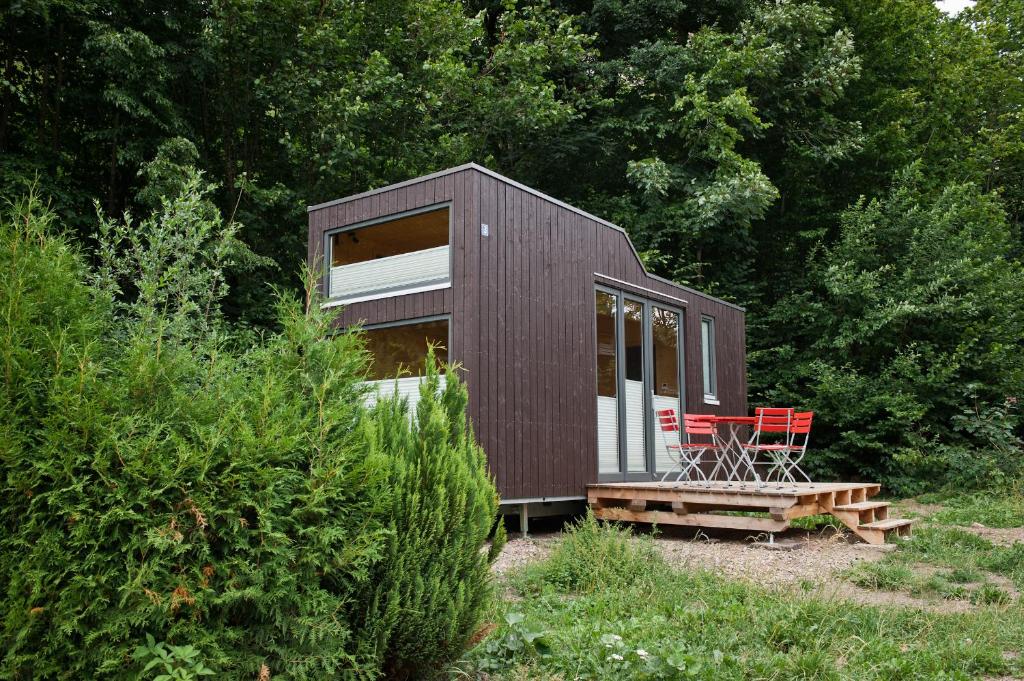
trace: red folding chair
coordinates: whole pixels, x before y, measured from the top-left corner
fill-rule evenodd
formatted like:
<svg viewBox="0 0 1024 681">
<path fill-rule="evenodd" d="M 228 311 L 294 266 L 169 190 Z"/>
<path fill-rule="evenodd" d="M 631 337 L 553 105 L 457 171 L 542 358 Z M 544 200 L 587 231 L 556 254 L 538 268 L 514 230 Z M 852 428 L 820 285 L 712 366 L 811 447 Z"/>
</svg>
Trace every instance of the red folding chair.
<svg viewBox="0 0 1024 681">
<path fill-rule="evenodd" d="M 699 415 L 684 414 L 684 424 L 686 439 L 684 443 L 680 434 L 680 425 L 674 409 L 656 410 L 656 415 L 665 447 L 674 457 L 680 470 L 674 484 L 678 484 L 684 477 L 689 481 L 692 473 L 701 481 L 708 482 L 701 466 L 703 454 L 709 451 L 715 452 L 719 449 L 717 435 L 713 422 L 700 419 Z M 711 442 L 693 442 L 691 438 L 704 436 L 711 437 Z M 673 467 L 663 475 L 660 484 L 676 469 Z"/>
<path fill-rule="evenodd" d="M 810 477 L 800 466 L 807 450 L 814 412 L 795 412 L 790 427 L 790 435 L 787 447 L 784 450 L 770 454 L 773 461 L 773 466 L 769 473 L 778 468 L 780 484 L 784 480 L 795 485 L 796 481 L 794 471 L 800 474 L 808 483 L 812 483 Z"/>
<path fill-rule="evenodd" d="M 794 416 L 794 409 L 788 408 L 757 407 L 755 411 L 755 422 L 754 431 L 749 441 L 742 449 L 742 455 L 737 461 L 734 474 L 738 473 L 739 466 L 744 463 L 753 473 L 756 484 L 761 488 L 764 484 L 756 472 L 755 464 L 759 454 L 768 456 L 770 468 L 765 480 L 779 467 L 780 457 L 789 449 L 791 442 L 791 428 Z"/>
</svg>

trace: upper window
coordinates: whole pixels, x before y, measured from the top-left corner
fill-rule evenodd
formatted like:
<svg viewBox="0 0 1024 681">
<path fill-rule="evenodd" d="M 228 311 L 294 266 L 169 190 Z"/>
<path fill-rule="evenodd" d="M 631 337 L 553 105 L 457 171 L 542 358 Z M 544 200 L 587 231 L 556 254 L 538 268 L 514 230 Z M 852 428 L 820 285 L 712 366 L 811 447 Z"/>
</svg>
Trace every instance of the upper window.
<svg viewBox="0 0 1024 681">
<path fill-rule="evenodd" d="M 381 222 L 341 230 L 330 235 L 329 250 L 330 274 L 328 284 L 328 298 L 347 300 L 378 295 L 395 295 L 423 288 L 447 285 L 450 280 L 450 249 L 449 207 L 417 212 Z"/>
<path fill-rule="evenodd" d="M 393 379 L 402 376 L 424 376 L 428 346 L 433 345 L 435 349 L 435 357 L 443 374 L 443 365 L 449 359 L 447 351 L 449 324 L 447 319 L 437 319 L 428 321 L 364 329 L 366 347 L 372 358 L 368 379 L 373 380 Z"/>
<path fill-rule="evenodd" d="M 701 324 L 703 389 L 705 401 L 716 401 L 718 395 L 717 386 L 715 337 L 715 328 L 714 319 L 710 317 L 701 317 Z"/>
</svg>

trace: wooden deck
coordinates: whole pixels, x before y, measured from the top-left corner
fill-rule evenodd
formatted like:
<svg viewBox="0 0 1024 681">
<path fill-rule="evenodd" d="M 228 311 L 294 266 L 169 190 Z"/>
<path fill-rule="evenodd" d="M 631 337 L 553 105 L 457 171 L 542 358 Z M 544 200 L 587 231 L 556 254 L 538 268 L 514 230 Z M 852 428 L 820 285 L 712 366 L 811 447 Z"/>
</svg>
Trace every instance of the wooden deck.
<svg viewBox="0 0 1024 681">
<path fill-rule="evenodd" d="M 877 483 L 803 483 L 778 487 L 775 483 L 759 489 L 751 483 L 742 486 L 738 483 L 688 483 L 626 482 L 588 485 L 588 501 L 596 517 L 608 520 L 744 530 L 767 533 L 781 532 L 789 528 L 791 519 L 820 514 L 832 514 L 867 543 L 882 544 L 891 532 L 903 537 L 910 535 L 912 521 L 888 517 L 888 503 L 868 501 L 881 490 Z M 722 513 L 733 511 L 760 512 L 762 516 L 731 515 Z"/>
</svg>

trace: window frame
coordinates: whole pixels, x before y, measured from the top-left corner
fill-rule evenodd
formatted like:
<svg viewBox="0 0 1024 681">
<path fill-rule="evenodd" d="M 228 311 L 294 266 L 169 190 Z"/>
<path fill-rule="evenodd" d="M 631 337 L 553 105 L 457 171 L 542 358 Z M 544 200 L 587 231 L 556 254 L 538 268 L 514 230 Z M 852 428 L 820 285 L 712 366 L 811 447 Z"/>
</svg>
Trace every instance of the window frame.
<svg viewBox="0 0 1024 681">
<path fill-rule="evenodd" d="M 451 353 L 452 325 L 452 316 L 449 312 L 440 314 L 430 315 L 420 317 L 370 324 L 357 324 L 352 326 L 358 326 L 361 331 L 370 331 L 427 323 L 441 321 L 445 321 L 447 325 L 446 349 L 448 354 L 448 362 L 452 364 L 453 360 Z M 384 379 L 368 379 L 369 382 L 389 381 L 395 378 L 386 378 Z"/>
<path fill-rule="evenodd" d="M 454 218 L 453 201 L 449 200 L 377 217 L 338 227 L 324 230 L 322 237 L 322 289 L 324 293 L 324 301 L 320 307 L 325 308 L 415 293 L 451 288 L 454 274 Z M 355 296 L 345 297 L 331 297 L 330 282 L 333 257 L 331 243 L 335 235 L 386 223 L 424 213 L 442 210 L 448 209 L 448 276 L 445 281 L 419 285 L 375 289 Z"/>
<path fill-rule="evenodd" d="M 717 355 L 716 322 L 715 317 L 703 313 L 700 317 L 701 330 L 702 376 L 702 383 L 703 403 L 711 405 L 719 405 L 717 373 Z M 708 370 L 706 376 L 704 370 L 704 356 L 706 352 Z M 706 323 L 708 330 L 707 336 L 708 342 L 704 343 L 704 327 Z M 710 393 L 705 388 L 705 383 L 711 388 Z"/>
</svg>

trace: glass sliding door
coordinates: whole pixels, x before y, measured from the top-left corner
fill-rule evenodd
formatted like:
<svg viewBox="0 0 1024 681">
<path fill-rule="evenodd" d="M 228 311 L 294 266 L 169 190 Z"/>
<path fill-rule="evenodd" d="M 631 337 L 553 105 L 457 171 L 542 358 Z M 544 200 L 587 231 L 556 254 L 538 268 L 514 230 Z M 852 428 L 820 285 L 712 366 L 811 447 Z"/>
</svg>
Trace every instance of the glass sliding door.
<svg viewBox="0 0 1024 681">
<path fill-rule="evenodd" d="M 599 290 L 596 293 L 596 328 L 597 350 L 596 361 L 597 383 L 597 413 L 599 474 L 613 474 L 621 472 L 619 448 L 618 368 L 617 356 L 618 344 L 618 296 Z"/>
<path fill-rule="evenodd" d="M 683 410 L 682 311 L 611 289 L 597 288 L 595 294 L 597 435 L 599 472 L 602 480 L 650 480 L 653 473 L 674 467 L 673 461 L 657 426 L 654 410 L 672 408 L 681 416 Z"/>
<path fill-rule="evenodd" d="M 644 303 L 636 300 L 626 299 L 623 304 L 623 325 L 625 376 L 624 387 L 624 407 L 623 420 L 626 438 L 627 473 L 647 472 L 645 389 L 645 346 Z"/>
<path fill-rule="evenodd" d="M 673 409 L 681 420 L 682 409 L 681 390 L 680 335 L 680 316 L 678 312 L 651 305 L 651 334 L 653 362 L 652 410 Z M 665 439 L 658 430 L 657 420 L 654 419 L 654 447 L 655 471 L 667 471 L 675 467 L 675 458 L 667 449 Z"/>
</svg>

